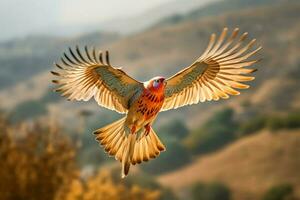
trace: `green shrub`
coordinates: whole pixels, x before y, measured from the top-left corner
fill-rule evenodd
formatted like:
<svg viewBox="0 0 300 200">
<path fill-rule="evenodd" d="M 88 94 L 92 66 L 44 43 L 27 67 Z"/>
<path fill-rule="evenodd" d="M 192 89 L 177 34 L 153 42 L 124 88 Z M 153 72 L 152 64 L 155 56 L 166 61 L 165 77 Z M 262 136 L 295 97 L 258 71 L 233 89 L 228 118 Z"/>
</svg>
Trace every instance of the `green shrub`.
<svg viewBox="0 0 300 200">
<path fill-rule="evenodd" d="M 45 106 L 42 102 L 33 100 L 29 100 L 31 101 L 26 101 L 22 103 L 15 107 L 15 108 L 11 113 L 9 119 L 13 122 L 18 122 L 39 116 L 47 113 L 47 110 Z"/>
<path fill-rule="evenodd" d="M 300 126 L 300 111 L 290 112 L 287 116 L 276 115 L 258 116 L 251 119 L 243 123 L 240 123 L 239 130 L 239 135 L 243 136 L 246 135 L 256 132 L 264 128 L 267 128 L 272 131 L 283 129 L 288 129 L 299 128 Z"/>
<path fill-rule="evenodd" d="M 243 136 L 246 135 L 250 134 L 262 129 L 266 126 L 266 117 L 262 116 L 257 116 L 245 122 L 240 124 L 239 129 L 239 135 Z"/>
<path fill-rule="evenodd" d="M 142 165 L 142 170 L 143 168 L 146 172 L 151 173 L 158 174 L 177 169 L 190 161 L 190 155 L 187 151 L 180 143 L 175 140 L 172 140 L 168 141 L 162 141 L 164 142 L 167 149 L 167 151 L 161 153 L 158 158 L 155 159 L 150 162 L 143 164 Z"/>
<path fill-rule="evenodd" d="M 265 200 L 285 200 L 292 195 L 293 191 L 293 187 L 289 184 L 280 184 L 282 185 L 277 185 L 270 188 L 264 195 L 262 199 Z"/>
<path fill-rule="evenodd" d="M 211 152 L 216 150 L 222 147 L 235 139 L 235 133 L 237 129 L 237 125 L 233 118 L 234 113 L 232 109 L 228 108 L 216 113 L 210 120 L 198 129 L 194 130 L 186 140 L 185 142 L 186 148 L 187 148 L 194 153 L 199 154 Z"/>
<path fill-rule="evenodd" d="M 231 198 L 231 193 L 229 189 L 223 184 L 219 183 L 209 183 L 211 184 L 195 183 L 191 188 L 191 196 L 193 200 L 230 200 Z"/>
<path fill-rule="evenodd" d="M 284 118 L 278 117 L 269 117 L 266 122 L 266 127 L 271 130 L 273 131 L 276 130 L 283 129 L 281 128 L 286 127 L 285 123 L 286 123 Z"/>
<path fill-rule="evenodd" d="M 271 130 L 287 129 L 291 129 L 298 128 L 300 127 L 300 112 L 293 112 L 291 113 L 290 113 L 286 116 L 285 117 L 275 116 L 268 118 L 266 126 Z"/>
<path fill-rule="evenodd" d="M 287 116 L 286 121 L 286 126 L 291 129 L 294 128 L 299 128 L 300 126 L 300 112 L 295 112 L 291 113 Z"/>
<path fill-rule="evenodd" d="M 197 139 L 189 141 L 190 145 L 187 147 L 191 148 L 192 152 L 196 153 L 197 154 L 201 154 L 211 152 L 216 150 L 222 147 L 231 141 L 234 140 L 234 136 L 230 130 L 226 129 L 226 127 L 218 125 L 215 125 L 215 126 L 198 130 L 191 134 L 197 134 Z"/>
<path fill-rule="evenodd" d="M 175 137 L 177 139 L 182 139 L 186 137 L 188 135 L 189 131 L 184 122 L 184 121 L 177 119 L 175 119 L 164 125 L 160 127 L 158 131 L 157 132 L 161 135 L 167 135 L 171 137 Z"/>
<path fill-rule="evenodd" d="M 143 172 L 144 171 L 139 171 L 134 174 L 134 176 L 129 176 L 122 180 L 128 189 L 137 185 L 140 187 L 145 188 L 143 189 L 157 190 L 161 191 L 160 200 L 176 200 L 178 199 L 172 190 L 168 188 L 165 188 L 156 181 L 156 177 Z M 114 182 L 120 182 L 120 167 L 118 166 L 114 166 L 116 167 L 113 167 L 110 173 Z"/>
</svg>

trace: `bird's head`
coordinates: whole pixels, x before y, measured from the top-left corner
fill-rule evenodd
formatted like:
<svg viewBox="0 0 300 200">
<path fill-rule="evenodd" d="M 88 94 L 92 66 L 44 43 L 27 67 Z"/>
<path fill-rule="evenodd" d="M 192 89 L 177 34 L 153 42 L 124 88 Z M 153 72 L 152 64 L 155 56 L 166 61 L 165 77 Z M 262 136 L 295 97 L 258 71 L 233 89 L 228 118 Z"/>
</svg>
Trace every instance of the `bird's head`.
<svg viewBox="0 0 300 200">
<path fill-rule="evenodd" d="M 150 90 L 154 92 L 158 92 L 163 91 L 166 85 L 166 82 L 164 77 L 158 76 L 159 77 L 155 77 L 151 79 L 147 82 L 146 87 Z"/>
</svg>

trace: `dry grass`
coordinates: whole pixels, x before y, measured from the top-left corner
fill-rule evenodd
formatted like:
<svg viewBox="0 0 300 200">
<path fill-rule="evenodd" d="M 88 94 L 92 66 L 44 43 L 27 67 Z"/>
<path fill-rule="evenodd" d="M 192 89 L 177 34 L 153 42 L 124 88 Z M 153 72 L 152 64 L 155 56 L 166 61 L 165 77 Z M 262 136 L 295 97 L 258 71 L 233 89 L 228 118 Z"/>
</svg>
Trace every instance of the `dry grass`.
<svg viewBox="0 0 300 200">
<path fill-rule="evenodd" d="M 280 131 L 276 134 L 272 134 L 266 131 L 257 134 L 240 140 L 234 143 L 223 150 L 203 157 L 189 166 L 158 178 L 159 182 L 165 186 L 170 187 L 176 191 L 183 189 L 193 183 L 199 181 L 207 182 L 214 181 L 222 182 L 229 186 L 233 191 L 233 195 L 234 199 L 252 200 L 257 199 L 270 187 L 279 183 L 289 183 L 293 185 L 298 197 L 300 197 L 300 135 L 300 130 L 292 131 Z"/>
</svg>

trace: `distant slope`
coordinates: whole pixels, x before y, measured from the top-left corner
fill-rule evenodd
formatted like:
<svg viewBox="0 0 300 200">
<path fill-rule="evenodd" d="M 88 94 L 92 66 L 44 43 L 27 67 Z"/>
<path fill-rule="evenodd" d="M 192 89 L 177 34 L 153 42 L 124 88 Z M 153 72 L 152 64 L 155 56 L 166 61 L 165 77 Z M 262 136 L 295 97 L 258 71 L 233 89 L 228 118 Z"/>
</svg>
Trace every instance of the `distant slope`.
<svg viewBox="0 0 300 200">
<path fill-rule="evenodd" d="M 248 31 L 250 38 L 257 38 L 257 43 L 263 46 L 263 50 L 260 53 L 259 57 L 263 58 L 262 62 L 257 64 L 258 70 L 255 74 L 256 80 L 251 83 L 252 87 L 244 92 L 243 90 L 239 97 L 233 97 L 228 100 L 203 104 L 181 109 L 182 112 L 189 113 L 191 117 L 187 120 L 192 127 L 199 125 L 213 110 L 228 104 L 232 105 L 239 110 L 244 101 L 248 101 L 255 112 L 270 112 L 284 107 L 279 105 L 285 105 L 284 112 L 288 109 L 295 109 L 294 102 L 299 102 L 299 98 L 293 94 L 300 92 L 293 90 L 299 84 L 299 78 L 290 75 L 298 73 L 300 66 L 300 59 L 296 52 L 300 51 L 300 27 L 296 25 L 300 19 L 300 3 L 280 3 L 272 6 L 259 7 L 242 11 L 238 11 L 216 17 L 202 19 L 183 22 L 172 26 L 163 27 L 127 38 L 111 45 L 113 63 L 120 65 L 127 66 L 124 70 L 130 70 L 131 74 L 142 80 L 146 80 L 152 76 L 160 74 L 167 77 L 188 65 L 202 53 L 208 41 L 209 35 L 214 32 L 219 33 L 225 25 L 230 28 L 239 27 L 241 32 Z M 285 84 L 280 84 L 276 87 L 262 93 L 263 97 L 258 101 L 252 99 L 252 95 L 255 95 L 270 79 L 277 79 L 283 83 L 289 81 L 289 85 Z M 283 97 L 279 98 L 283 91 L 285 91 L 284 97 L 285 101 L 280 101 Z M 174 116 L 180 116 L 178 111 L 171 111 Z"/>
<path fill-rule="evenodd" d="M 189 65 L 200 55 L 207 44 L 210 34 L 214 32 L 219 33 L 225 25 L 232 29 L 239 26 L 242 33 L 248 30 L 250 38 L 257 38 L 257 44 L 264 46 L 260 54 L 263 59 L 257 66 L 259 70 L 255 73 L 256 80 L 252 82 L 252 87 L 246 91 L 242 91 L 241 95 L 237 97 L 233 97 L 226 101 L 222 100 L 218 102 L 209 102 L 184 108 L 166 113 L 162 113 L 160 122 L 168 120 L 169 116 L 182 118 L 187 121 L 189 125 L 193 127 L 198 126 L 217 109 L 229 104 L 233 106 L 242 113 L 250 111 L 256 113 L 280 111 L 285 112 L 292 109 L 299 108 L 298 102 L 300 97 L 298 87 L 300 79 L 297 75 L 300 69 L 300 57 L 297 55 L 300 50 L 300 27 L 296 25 L 300 19 L 300 3 L 290 3 L 286 2 L 268 6 L 233 12 L 215 17 L 181 22 L 171 26 L 163 27 L 127 37 L 105 45 L 101 45 L 103 50 L 108 49 L 111 53 L 111 63 L 116 66 L 121 67 L 131 75 L 142 81 L 146 80 L 156 75 L 162 75 L 168 77 L 184 67 Z M 37 91 L 40 95 L 46 92 L 51 78 L 47 71 L 38 75 L 31 80 L 22 82 L 18 88 L 22 88 L 26 85 L 30 88 L 40 88 L 35 90 L 21 89 L 16 90 L 13 86 L 5 91 L 0 92 L 0 99 L 4 107 L 13 108 L 15 104 L 25 99 L 38 98 Z M 268 82 L 276 79 L 285 84 L 277 84 L 274 86 Z M 246 100 L 249 106 L 246 108 L 241 107 Z M 4 101 L 9 98 L 16 100 L 14 101 Z M 46 71 L 51 69 L 50 62 Z M 44 76 L 43 82 L 38 76 Z M 62 52 L 55 51 L 57 56 Z M 188 118 L 182 116 L 184 112 Z M 19 98 L 15 98 L 17 94 Z"/>
<path fill-rule="evenodd" d="M 166 187 L 170 187 L 175 191 L 179 191 L 184 188 L 197 181 L 206 182 L 218 181 L 228 185 L 233 192 L 234 199 L 253 200 L 261 199 L 261 195 L 269 188 L 277 184 L 284 183 L 288 183 L 293 185 L 298 198 L 300 197 L 300 135 L 300 129 L 293 131 L 281 131 L 272 134 L 264 131 L 258 134 L 247 137 L 237 141 L 221 151 L 205 156 L 186 167 L 168 174 L 163 175 L 158 178 L 159 182 Z"/>
<path fill-rule="evenodd" d="M 100 33 L 98 32 L 86 35 L 70 38 L 60 38 L 45 36 L 32 36 L 21 39 L 18 39 L 0 43 L 0 90 L 8 86 L 11 86 L 17 83 L 30 78 L 30 77 L 46 70 L 50 67 L 55 59 L 59 56 L 61 51 L 65 49 L 72 44 L 77 44 L 81 45 L 85 44 L 92 45 L 103 45 L 109 43 L 118 39 L 120 37 L 114 33 Z"/>
<path fill-rule="evenodd" d="M 116 18 L 100 24 L 101 25 L 95 25 L 89 26 L 90 29 L 94 27 L 99 27 L 104 31 L 115 31 L 121 34 L 127 34 L 136 33 L 148 28 L 159 22 L 163 18 L 171 16 L 175 14 L 185 14 L 196 8 L 202 7 L 212 2 L 219 1 L 217 0 L 171 0 L 171 1 L 150 9 L 144 12 L 131 17 Z"/>
<path fill-rule="evenodd" d="M 295 2 L 298 0 L 218 0 L 220 1 L 213 2 L 213 1 L 206 5 L 205 6 L 193 9 L 192 11 L 186 14 L 177 13 L 171 16 L 166 17 L 164 18 L 160 21 L 156 23 L 153 27 L 160 27 L 168 25 L 170 25 L 178 23 L 185 21 L 196 20 L 200 18 L 214 16 L 214 17 L 226 14 L 233 12 L 240 11 L 247 9 L 252 9 L 256 7 L 258 7 L 272 5 L 279 3 L 283 3 L 288 1 L 291 2 Z"/>
</svg>

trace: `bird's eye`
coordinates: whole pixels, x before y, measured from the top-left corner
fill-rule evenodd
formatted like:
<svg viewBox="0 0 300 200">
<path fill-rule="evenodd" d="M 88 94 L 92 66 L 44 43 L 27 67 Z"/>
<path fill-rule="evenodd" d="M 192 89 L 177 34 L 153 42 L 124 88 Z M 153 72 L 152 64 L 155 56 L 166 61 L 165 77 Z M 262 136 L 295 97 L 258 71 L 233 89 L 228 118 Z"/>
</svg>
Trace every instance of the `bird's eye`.
<svg viewBox="0 0 300 200">
<path fill-rule="evenodd" d="M 156 88 L 160 85 L 159 84 L 158 80 L 154 80 L 153 85 L 154 88 Z"/>
</svg>

